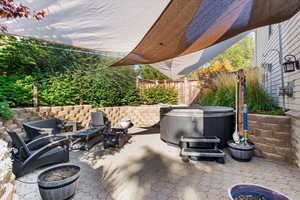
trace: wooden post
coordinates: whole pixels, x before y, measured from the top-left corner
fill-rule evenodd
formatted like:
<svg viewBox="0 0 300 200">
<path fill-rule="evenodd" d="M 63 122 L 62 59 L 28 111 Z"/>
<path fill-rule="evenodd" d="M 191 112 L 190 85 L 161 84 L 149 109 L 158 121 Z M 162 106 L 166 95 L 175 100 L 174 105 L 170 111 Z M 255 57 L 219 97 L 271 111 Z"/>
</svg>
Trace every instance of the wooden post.
<svg viewBox="0 0 300 200">
<path fill-rule="evenodd" d="M 33 105 L 34 107 L 38 107 L 38 88 L 34 83 L 33 85 Z"/>
<path fill-rule="evenodd" d="M 139 78 L 136 78 L 136 88 L 139 89 Z"/>
<path fill-rule="evenodd" d="M 155 85 L 158 86 L 159 84 L 158 80 L 155 80 Z"/>
<path fill-rule="evenodd" d="M 245 75 L 243 70 L 239 70 L 237 73 L 238 87 L 238 114 L 239 112 L 238 119 L 238 126 L 239 134 L 244 137 L 245 137 L 244 128 L 244 111 L 243 113 L 244 107 L 244 98 L 243 83 L 245 79 Z"/>
<path fill-rule="evenodd" d="M 84 104 L 83 93 L 84 93 L 84 89 L 82 87 L 80 90 L 80 100 L 79 104 L 82 105 Z"/>
<path fill-rule="evenodd" d="M 184 98 L 184 104 L 189 104 L 189 92 L 188 79 L 186 78 L 184 78 L 184 87 L 182 88 L 184 88 L 183 92 Z"/>
</svg>

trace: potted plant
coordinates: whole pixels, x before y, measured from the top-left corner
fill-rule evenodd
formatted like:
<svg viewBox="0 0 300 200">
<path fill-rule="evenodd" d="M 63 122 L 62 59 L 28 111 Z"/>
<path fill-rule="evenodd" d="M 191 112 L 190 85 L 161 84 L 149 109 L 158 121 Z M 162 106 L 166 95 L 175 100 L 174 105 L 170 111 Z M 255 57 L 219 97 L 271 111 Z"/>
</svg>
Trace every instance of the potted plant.
<svg viewBox="0 0 300 200">
<path fill-rule="evenodd" d="M 57 165 L 53 167 L 47 169 L 41 173 L 38 177 L 38 185 L 40 194 L 43 200 L 63 200 L 68 199 L 75 195 L 75 193 L 78 187 L 80 174 L 80 167 L 73 164 L 65 164 L 63 165 Z"/>
<path fill-rule="evenodd" d="M 255 145 L 248 138 L 248 119 L 247 117 L 248 113 L 247 106 L 246 83 L 246 78 L 245 74 L 243 70 L 238 70 L 237 73 L 236 96 L 236 128 L 232 138 L 235 140 L 228 141 L 229 151 L 233 159 L 246 162 L 251 160 L 254 154 Z"/>
</svg>

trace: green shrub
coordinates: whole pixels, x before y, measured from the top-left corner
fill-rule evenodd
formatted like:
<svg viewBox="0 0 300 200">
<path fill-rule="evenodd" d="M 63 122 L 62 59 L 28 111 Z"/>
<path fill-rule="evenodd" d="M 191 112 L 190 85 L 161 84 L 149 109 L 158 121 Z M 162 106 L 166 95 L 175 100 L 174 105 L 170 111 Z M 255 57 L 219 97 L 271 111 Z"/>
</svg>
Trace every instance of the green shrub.
<svg viewBox="0 0 300 200">
<path fill-rule="evenodd" d="M 141 104 L 140 99 L 140 97 L 138 91 L 135 87 L 130 87 L 132 88 L 129 88 L 127 92 L 123 98 L 122 100 L 122 104 L 124 105 L 128 105 L 137 106 Z"/>
<path fill-rule="evenodd" d="M 11 107 L 22 106 L 32 106 L 33 101 L 32 87 L 34 83 L 39 89 L 39 105 L 51 106 L 72 105 L 79 104 L 81 96 L 86 104 L 90 104 L 94 106 L 138 105 L 139 101 L 138 92 L 134 89 L 136 73 L 132 66 L 127 66 L 114 68 L 109 66 L 116 60 L 113 58 L 109 58 L 104 56 L 98 55 L 93 52 L 81 49 L 76 49 L 61 45 L 47 43 L 30 39 L 1 35 L 0 40 L 1 47 L 0 52 L 0 101 L 6 101 Z"/>
<path fill-rule="evenodd" d="M 55 73 L 43 78 L 44 80 L 40 85 L 40 91 L 39 96 L 41 105 L 49 105 L 53 106 L 68 105 L 74 105 L 79 104 L 80 98 L 82 97 L 85 104 L 90 104 L 95 107 L 129 105 L 139 105 L 139 99 L 138 94 L 135 88 L 135 74 L 132 68 L 128 67 L 118 68 L 109 68 L 108 64 L 100 63 L 96 63 L 92 65 L 81 67 L 82 66 L 77 66 L 63 73 Z"/>
<path fill-rule="evenodd" d="M 81 96 L 83 99 L 85 104 L 90 104 L 96 107 L 103 106 L 137 105 L 139 105 L 139 95 L 135 87 L 135 72 L 132 67 L 125 67 L 113 68 L 109 67 L 111 61 L 100 58 L 94 64 L 83 64 L 71 66 L 66 70 L 62 72 L 44 72 L 26 76 L 11 74 L 0 76 L 0 101 L 8 102 L 10 106 L 14 107 L 19 106 L 32 106 L 33 100 L 32 88 L 33 84 L 37 85 L 39 90 L 39 105 L 50 106 L 75 105 L 79 104 Z"/>
<path fill-rule="evenodd" d="M 39 87 L 39 104 L 42 105 L 49 106 L 53 106 L 74 105 L 79 104 L 80 94 L 80 89 L 77 85 L 76 79 L 72 79 L 71 75 L 61 74 L 57 73 L 56 77 L 54 74 L 48 79 L 40 83 L 38 87 Z"/>
<path fill-rule="evenodd" d="M 149 88 L 144 91 L 142 95 L 142 99 L 145 104 L 150 104 L 148 105 L 161 103 L 168 104 L 177 104 L 178 98 L 178 92 L 171 88 L 166 88 L 161 86 L 157 86 L 155 87 Z"/>
<path fill-rule="evenodd" d="M 9 103 L 9 105 L 14 107 L 19 106 L 25 106 L 32 105 L 33 101 L 32 90 L 32 86 L 33 80 L 32 76 L 12 75 L 1 75 L 0 78 L 0 86 L 1 84 L 0 91 L 0 101 L 4 101 Z"/>
<path fill-rule="evenodd" d="M 7 120 L 11 119 L 15 116 L 15 112 L 14 112 L 9 108 L 9 104 L 6 102 L 0 102 L 0 117 Z"/>
</svg>

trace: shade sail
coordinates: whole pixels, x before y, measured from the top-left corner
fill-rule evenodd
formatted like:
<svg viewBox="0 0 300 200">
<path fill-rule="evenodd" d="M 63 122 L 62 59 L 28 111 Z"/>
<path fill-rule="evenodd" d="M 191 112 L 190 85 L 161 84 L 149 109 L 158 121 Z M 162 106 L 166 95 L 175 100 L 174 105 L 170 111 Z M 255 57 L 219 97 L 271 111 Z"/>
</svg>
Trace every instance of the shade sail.
<svg viewBox="0 0 300 200">
<path fill-rule="evenodd" d="M 153 63 L 199 51 L 246 31 L 257 27 L 282 21 L 291 17 L 300 10 L 300 0 L 170 0 L 65 0 L 22 0 L 24 4 L 36 10 L 45 9 L 48 13 L 45 19 L 41 21 L 22 19 L 6 22 L 9 33 L 19 35 L 90 49 L 102 51 L 122 52 L 131 53 L 116 64 L 120 65 L 142 63 Z"/>
<path fill-rule="evenodd" d="M 127 56 L 123 59 L 119 61 L 116 65 L 123 65 L 137 63 L 151 63 L 176 57 L 181 56 L 204 49 L 215 44 L 230 38 L 238 34 L 258 27 L 283 21 L 291 17 L 300 10 L 300 0 L 185 0 L 173 0 L 164 11 L 163 13 L 136 48 Z"/>
<path fill-rule="evenodd" d="M 219 43 L 200 51 L 183 56 L 168 60 L 167 62 L 163 61 L 158 63 L 151 64 L 152 67 L 156 69 L 170 78 L 174 80 L 179 79 L 183 76 L 192 72 L 198 69 L 204 65 L 216 56 L 222 53 L 236 43 L 249 34 L 252 31 L 248 31 L 240 34 L 239 35 Z"/>
<path fill-rule="evenodd" d="M 8 33 L 35 38 L 68 45 L 89 49 L 108 52 L 119 52 L 127 54 L 137 45 L 161 14 L 170 1 L 168 0 L 22 0 L 21 2 L 34 10 L 39 10 L 44 9 L 47 13 L 46 17 L 40 21 L 29 19 L 21 19 L 10 21 L 2 20 L 8 27 Z"/>
<path fill-rule="evenodd" d="M 181 72 L 181 71 L 192 66 L 193 66 L 197 65 L 203 54 L 204 50 L 200 50 L 202 51 L 195 52 L 187 55 L 174 58 L 166 61 L 162 61 L 157 63 L 150 64 L 150 66 L 159 71 L 168 77 L 173 80 L 177 80 L 181 78 L 184 75 L 179 73 Z M 202 66 L 200 65 L 196 67 L 199 68 Z"/>
</svg>

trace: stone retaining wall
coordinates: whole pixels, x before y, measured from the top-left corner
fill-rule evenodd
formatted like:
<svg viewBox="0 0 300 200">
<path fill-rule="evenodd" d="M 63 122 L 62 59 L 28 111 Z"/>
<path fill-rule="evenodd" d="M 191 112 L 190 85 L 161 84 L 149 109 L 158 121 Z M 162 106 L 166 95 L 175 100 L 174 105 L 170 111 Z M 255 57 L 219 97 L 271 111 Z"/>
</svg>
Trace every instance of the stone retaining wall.
<svg viewBox="0 0 300 200">
<path fill-rule="evenodd" d="M 98 108 L 97 110 L 103 111 L 111 122 L 113 127 L 118 127 L 119 125 L 119 121 L 123 118 L 130 118 L 135 127 L 148 127 L 156 125 L 160 120 L 160 106 L 154 106 L 142 106 L 136 107 L 130 106 L 114 107 L 110 107 Z"/>
<path fill-rule="evenodd" d="M 12 172 L 11 165 L 12 163 L 11 162 L 9 148 L 7 147 L 7 143 L 0 139 L 0 200 L 17 200 L 18 198 L 18 196 L 16 194 L 16 190 L 15 177 L 13 173 Z"/>
<path fill-rule="evenodd" d="M 13 130 L 22 135 L 22 124 L 25 122 L 51 117 L 56 117 L 63 120 L 80 122 L 82 127 L 88 127 L 90 120 L 90 112 L 95 111 L 103 111 L 111 122 L 113 127 L 119 127 L 119 121 L 123 118 L 128 118 L 132 120 L 133 124 L 137 127 L 149 127 L 154 125 L 159 122 L 159 114 L 160 106 L 143 106 L 135 107 L 131 106 L 113 107 L 93 108 L 89 105 L 83 105 L 81 106 L 68 106 L 50 107 L 28 108 L 22 108 L 12 109 L 16 112 L 16 116 L 11 120 L 0 120 L 0 139 L 2 134 L 2 137 L 6 140 L 10 140 L 4 134 L 5 128 Z"/>
<path fill-rule="evenodd" d="M 274 116 L 266 115 L 250 114 L 248 118 L 249 118 L 249 129 L 250 139 L 254 142 L 256 146 L 256 150 L 255 152 L 257 156 L 263 157 L 268 159 L 284 161 L 288 162 L 292 162 L 292 158 L 291 129 L 291 121 L 290 117 L 286 116 Z"/>
<path fill-rule="evenodd" d="M 290 111 L 286 113 L 286 114 L 291 117 L 291 134 L 292 152 L 294 164 L 300 168 L 300 111 Z"/>
</svg>

